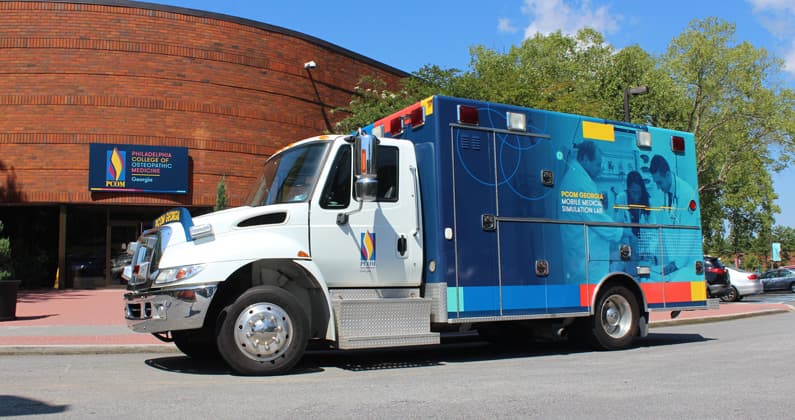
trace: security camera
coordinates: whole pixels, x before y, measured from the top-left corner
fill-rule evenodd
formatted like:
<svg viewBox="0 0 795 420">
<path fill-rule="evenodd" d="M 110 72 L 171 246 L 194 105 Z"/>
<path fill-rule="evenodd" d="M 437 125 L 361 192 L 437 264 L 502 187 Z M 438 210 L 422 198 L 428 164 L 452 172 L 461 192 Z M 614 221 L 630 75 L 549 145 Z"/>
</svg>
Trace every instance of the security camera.
<svg viewBox="0 0 795 420">
<path fill-rule="evenodd" d="M 317 63 L 314 61 L 310 61 L 305 63 L 304 64 L 304 68 L 308 70 L 310 69 L 314 69 L 317 67 Z"/>
</svg>

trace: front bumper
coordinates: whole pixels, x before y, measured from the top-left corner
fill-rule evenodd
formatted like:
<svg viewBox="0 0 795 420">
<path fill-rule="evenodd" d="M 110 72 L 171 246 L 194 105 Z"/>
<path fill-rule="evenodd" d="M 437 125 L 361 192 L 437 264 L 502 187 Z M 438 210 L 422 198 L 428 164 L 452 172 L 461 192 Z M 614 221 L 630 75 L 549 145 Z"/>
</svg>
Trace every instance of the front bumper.
<svg viewBox="0 0 795 420">
<path fill-rule="evenodd" d="M 135 332 L 155 333 L 178 330 L 195 329 L 202 327 L 211 302 L 217 289 L 217 284 L 206 285 L 160 290 L 152 290 L 140 292 L 132 292 L 124 295 L 125 303 L 125 317 L 128 327 Z"/>
</svg>

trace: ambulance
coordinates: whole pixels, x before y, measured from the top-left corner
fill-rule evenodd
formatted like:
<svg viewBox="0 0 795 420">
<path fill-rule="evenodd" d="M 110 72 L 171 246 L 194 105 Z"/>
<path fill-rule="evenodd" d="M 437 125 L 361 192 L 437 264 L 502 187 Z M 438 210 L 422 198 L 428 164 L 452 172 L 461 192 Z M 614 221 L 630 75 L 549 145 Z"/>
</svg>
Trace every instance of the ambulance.
<svg viewBox="0 0 795 420">
<path fill-rule="evenodd" d="M 509 105 L 435 95 L 370 124 L 353 134 L 319 136 L 299 141 L 269 157 L 247 205 L 195 217 L 183 208 L 166 212 L 130 247 L 133 257 L 124 307 L 129 328 L 174 342 L 189 357 L 222 357 L 236 373 L 251 375 L 283 374 L 295 366 L 309 345 L 354 349 L 437 344 L 445 333 L 470 331 L 494 341 L 517 342 L 540 336 L 562 337 L 607 350 L 627 348 L 648 332 L 649 312 L 708 309 L 717 303 L 706 296 L 694 137 L 692 133 Z"/>
</svg>

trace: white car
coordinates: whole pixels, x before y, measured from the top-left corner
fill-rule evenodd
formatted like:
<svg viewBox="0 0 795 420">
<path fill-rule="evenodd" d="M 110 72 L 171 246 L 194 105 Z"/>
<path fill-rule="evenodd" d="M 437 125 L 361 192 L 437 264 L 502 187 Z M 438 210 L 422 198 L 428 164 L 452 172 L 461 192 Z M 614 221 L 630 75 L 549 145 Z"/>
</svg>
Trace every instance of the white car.
<svg viewBox="0 0 795 420">
<path fill-rule="evenodd" d="M 758 274 L 745 271 L 730 266 L 726 266 L 729 275 L 730 287 L 726 294 L 720 297 L 723 302 L 732 302 L 739 301 L 746 296 L 760 294 L 763 292 L 763 287 Z"/>
</svg>

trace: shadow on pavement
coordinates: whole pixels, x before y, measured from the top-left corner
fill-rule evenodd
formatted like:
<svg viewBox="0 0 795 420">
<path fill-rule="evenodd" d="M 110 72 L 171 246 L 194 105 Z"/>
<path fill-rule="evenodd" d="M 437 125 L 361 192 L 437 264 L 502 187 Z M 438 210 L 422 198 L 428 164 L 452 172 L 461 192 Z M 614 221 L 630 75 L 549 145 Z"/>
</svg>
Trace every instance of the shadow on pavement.
<svg viewBox="0 0 795 420">
<path fill-rule="evenodd" d="M 51 405 L 45 402 L 23 397 L 11 395 L 0 395 L 0 417 L 11 416 L 36 415 L 62 413 L 68 410 L 69 405 Z"/>
<path fill-rule="evenodd" d="M 441 345 L 384 349 L 342 350 L 308 350 L 302 359 L 290 375 L 318 373 L 330 368 L 335 368 L 355 372 L 395 369 L 426 368 L 456 363 L 467 363 L 508 359 L 566 355 L 593 352 L 594 350 L 577 346 L 566 341 L 544 341 L 527 343 L 520 345 L 492 344 L 473 336 L 461 339 L 445 340 Z M 186 356 L 171 356 L 146 360 L 145 364 L 158 369 L 178 373 L 208 375 L 235 375 L 222 360 L 202 360 L 192 359 Z M 638 340 L 635 348 L 645 348 L 701 342 L 711 340 L 698 334 L 650 333 L 647 337 Z"/>
</svg>

